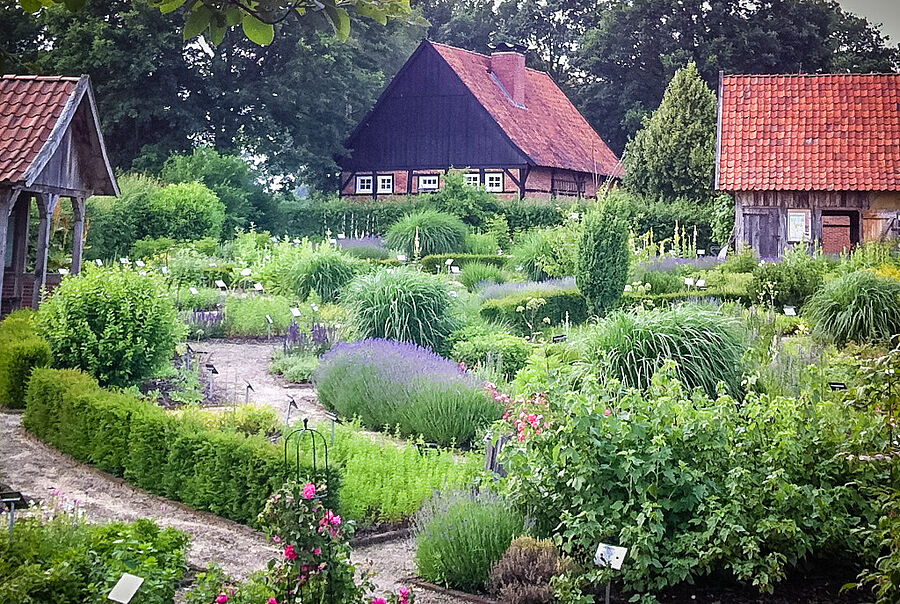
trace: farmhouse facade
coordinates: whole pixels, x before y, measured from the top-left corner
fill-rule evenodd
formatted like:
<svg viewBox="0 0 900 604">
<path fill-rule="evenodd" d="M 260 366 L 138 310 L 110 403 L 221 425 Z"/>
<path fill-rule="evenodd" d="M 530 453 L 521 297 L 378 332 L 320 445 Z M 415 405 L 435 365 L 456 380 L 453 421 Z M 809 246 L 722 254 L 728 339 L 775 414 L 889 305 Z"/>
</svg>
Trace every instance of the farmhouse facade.
<svg viewBox="0 0 900 604">
<path fill-rule="evenodd" d="M 85 227 L 85 199 L 93 194 L 118 195 L 117 183 L 107 157 L 99 125 L 99 118 L 88 78 L 21 76 L 3 76 L 0 80 L 0 268 L 0 313 L 27 306 L 37 307 L 42 287 L 58 282 L 60 273 L 48 276 L 47 269 L 52 217 L 61 198 L 68 198 L 72 205 L 72 244 L 70 270 L 74 274 L 80 271 Z M 34 256 L 29 258 L 29 239 L 32 201 L 36 205 L 38 221 Z"/>
<path fill-rule="evenodd" d="M 763 258 L 780 256 L 788 246 L 803 242 L 818 245 L 827 253 L 840 253 L 863 241 L 900 235 L 900 74 L 843 74 L 839 75 L 720 75 L 715 183 L 717 189 L 731 193 L 735 200 L 735 239 L 737 246 L 751 246 Z"/>
<path fill-rule="evenodd" d="M 592 197 L 605 183 L 621 177 L 620 161 L 546 73 L 526 68 L 521 47 L 504 46 L 489 56 L 427 41 L 422 42 L 348 139 L 349 156 L 341 159 L 340 195 L 354 198 L 369 199 L 438 191 L 443 186 L 444 176 L 450 169 L 464 171 L 467 184 L 483 187 L 503 198 Z"/>
</svg>

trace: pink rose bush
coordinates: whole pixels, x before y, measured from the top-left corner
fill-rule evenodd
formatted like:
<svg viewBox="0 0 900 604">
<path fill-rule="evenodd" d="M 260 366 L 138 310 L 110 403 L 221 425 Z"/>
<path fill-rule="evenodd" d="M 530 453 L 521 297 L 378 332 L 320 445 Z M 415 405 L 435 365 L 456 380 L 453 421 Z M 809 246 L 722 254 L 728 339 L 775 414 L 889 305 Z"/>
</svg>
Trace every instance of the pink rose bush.
<svg viewBox="0 0 900 604">
<path fill-rule="evenodd" d="M 549 425 L 544 415 L 548 406 L 546 393 L 540 393 L 527 397 L 519 397 L 512 399 L 508 394 L 500 392 L 492 382 L 486 382 L 484 386 L 490 396 L 496 401 L 504 405 L 506 409 L 502 417 L 503 424 L 511 426 L 514 431 L 516 440 L 521 443 L 531 436 L 541 434 Z"/>
</svg>

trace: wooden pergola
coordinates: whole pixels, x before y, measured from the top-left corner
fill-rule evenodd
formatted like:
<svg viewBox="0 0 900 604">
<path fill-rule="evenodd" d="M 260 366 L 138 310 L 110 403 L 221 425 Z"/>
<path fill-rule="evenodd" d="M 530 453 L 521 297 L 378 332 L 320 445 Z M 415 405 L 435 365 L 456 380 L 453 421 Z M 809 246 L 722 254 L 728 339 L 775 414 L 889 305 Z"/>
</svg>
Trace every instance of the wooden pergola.
<svg viewBox="0 0 900 604">
<path fill-rule="evenodd" d="M 85 199 L 94 194 L 118 196 L 118 187 L 106 153 L 95 102 L 88 77 L 3 76 L 0 80 L 0 268 L 0 312 L 4 313 L 25 306 L 38 307 L 42 289 L 47 282 L 47 263 L 51 232 L 51 216 L 62 197 L 71 200 L 73 215 L 73 235 L 71 273 L 76 274 L 81 270 L 85 216 Z M 33 272 L 26 273 L 29 257 L 29 240 L 32 200 L 36 205 L 38 219 Z"/>
</svg>

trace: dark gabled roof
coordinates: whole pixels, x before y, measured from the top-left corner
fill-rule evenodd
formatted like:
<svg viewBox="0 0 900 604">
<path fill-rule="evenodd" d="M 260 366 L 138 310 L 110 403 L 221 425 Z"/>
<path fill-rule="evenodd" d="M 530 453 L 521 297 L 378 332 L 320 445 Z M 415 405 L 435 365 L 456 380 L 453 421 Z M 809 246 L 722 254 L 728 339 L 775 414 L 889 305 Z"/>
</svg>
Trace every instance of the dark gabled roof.
<svg viewBox="0 0 900 604">
<path fill-rule="evenodd" d="M 524 107 L 516 106 L 490 73 L 490 56 L 432 42 L 425 42 L 433 47 L 447 63 L 515 145 L 537 165 L 601 174 L 618 178 L 622 175 L 621 165 L 617 157 L 577 110 L 548 74 L 531 69 L 526 69 L 525 99 Z"/>
<path fill-rule="evenodd" d="M 900 74 L 792 75 L 737 75 L 723 76 L 721 85 L 716 184 L 720 190 L 848 190 L 863 191 L 900 190 Z"/>
<path fill-rule="evenodd" d="M 102 169 L 93 172 L 104 176 L 91 184 L 96 194 L 118 195 L 118 190 L 115 178 L 108 161 L 99 125 L 99 121 L 88 78 L 4 75 L 0 80 L 0 185 L 19 185 L 27 187 L 33 184 L 57 149 L 79 107 L 85 102 L 90 113 L 88 118 L 96 143 L 95 162 L 102 162 Z"/>
</svg>

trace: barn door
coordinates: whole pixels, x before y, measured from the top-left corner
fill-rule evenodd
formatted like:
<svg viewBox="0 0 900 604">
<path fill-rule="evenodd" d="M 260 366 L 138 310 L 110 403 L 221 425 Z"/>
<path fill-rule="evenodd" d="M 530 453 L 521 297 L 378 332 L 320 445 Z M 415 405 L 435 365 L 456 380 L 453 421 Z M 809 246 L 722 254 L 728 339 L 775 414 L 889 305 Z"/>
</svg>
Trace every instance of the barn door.
<svg viewBox="0 0 900 604">
<path fill-rule="evenodd" d="M 743 233 L 745 243 L 757 251 L 761 258 L 773 258 L 779 256 L 781 251 L 781 214 L 778 208 L 745 208 L 743 212 Z"/>
</svg>

